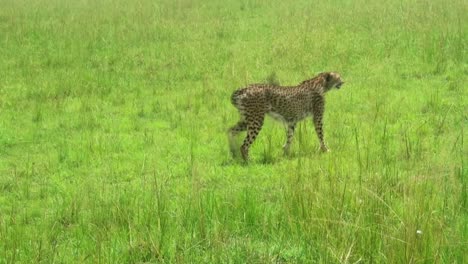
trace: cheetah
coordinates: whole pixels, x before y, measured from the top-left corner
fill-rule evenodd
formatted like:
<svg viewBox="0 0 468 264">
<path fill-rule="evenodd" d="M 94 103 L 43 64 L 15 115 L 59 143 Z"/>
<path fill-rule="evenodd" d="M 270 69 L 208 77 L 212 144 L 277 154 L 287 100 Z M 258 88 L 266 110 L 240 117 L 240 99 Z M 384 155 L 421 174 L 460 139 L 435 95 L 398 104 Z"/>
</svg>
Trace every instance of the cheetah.
<svg viewBox="0 0 468 264">
<path fill-rule="evenodd" d="M 284 122 L 287 126 L 286 142 L 283 146 L 284 154 L 288 154 L 292 143 L 296 124 L 300 121 L 309 116 L 313 116 L 313 121 L 320 145 L 320 150 L 324 152 L 329 151 L 324 141 L 324 134 L 322 126 L 322 120 L 325 108 L 325 93 L 334 88 L 339 89 L 343 84 L 340 74 L 335 72 L 323 72 L 311 79 L 304 81 L 296 86 L 281 86 L 269 84 L 253 84 L 235 91 L 231 97 L 231 102 L 239 111 L 241 117 L 237 124 L 232 127 L 228 130 L 230 149 L 233 156 L 236 151 L 234 140 L 235 136 L 243 131 L 248 131 L 240 150 L 243 160 L 247 162 L 249 157 L 249 148 L 255 140 L 261 129 L 264 122 L 265 115 L 267 114 L 277 120 Z"/>
</svg>

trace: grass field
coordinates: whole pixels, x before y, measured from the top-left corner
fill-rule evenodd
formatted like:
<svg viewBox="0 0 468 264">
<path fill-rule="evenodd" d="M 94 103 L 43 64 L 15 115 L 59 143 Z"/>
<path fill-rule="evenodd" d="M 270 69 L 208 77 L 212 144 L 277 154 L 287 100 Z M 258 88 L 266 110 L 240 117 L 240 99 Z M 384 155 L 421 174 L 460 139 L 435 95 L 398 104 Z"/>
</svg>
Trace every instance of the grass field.
<svg viewBox="0 0 468 264">
<path fill-rule="evenodd" d="M 0 263 L 448 263 L 468 262 L 467 158 L 468 90 L 468 5 L 466 1 L 379 0 L 283 1 L 98 0 L 0 0 Z M 229 156 L 226 131 L 239 117 L 229 98 L 234 89 L 275 78 L 283 85 L 294 85 L 323 71 L 339 71 L 347 84 L 327 94 L 327 108 L 324 121 L 325 139 L 332 152 L 321 154 L 311 120 L 300 123 L 290 158 L 281 154 L 286 132 L 284 126 L 269 118 L 252 148 L 248 166 Z"/>
</svg>

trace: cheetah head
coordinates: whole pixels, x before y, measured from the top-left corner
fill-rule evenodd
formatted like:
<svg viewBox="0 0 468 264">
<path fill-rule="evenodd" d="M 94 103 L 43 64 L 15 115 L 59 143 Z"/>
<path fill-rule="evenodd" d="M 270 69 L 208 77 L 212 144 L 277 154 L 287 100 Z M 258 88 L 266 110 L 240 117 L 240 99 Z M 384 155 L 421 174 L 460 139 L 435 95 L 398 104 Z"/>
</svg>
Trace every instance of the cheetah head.
<svg viewBox="0 0 468 264">
<path fill-rule="evenodd" d="M 344 82 L 341 78 L 340 74 L 335 72 L 325 72 L 327 73 L 323 73 L 326 83 L 325 85 L 327 90 L 329 90 L 335 87 L 335 88 L 340 89 Z"/>
</svg>

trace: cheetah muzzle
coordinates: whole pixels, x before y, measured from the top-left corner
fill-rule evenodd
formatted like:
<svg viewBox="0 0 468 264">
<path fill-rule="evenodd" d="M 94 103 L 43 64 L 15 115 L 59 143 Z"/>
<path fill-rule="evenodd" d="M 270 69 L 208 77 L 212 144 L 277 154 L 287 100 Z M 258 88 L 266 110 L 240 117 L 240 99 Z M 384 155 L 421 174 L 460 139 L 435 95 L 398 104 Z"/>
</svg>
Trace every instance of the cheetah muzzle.
<svg viewBox="0 0 468 264">
<path fill-rule="evenodd" d="M 340 89 L 344 83 L 341 78 L 340 74 L 333 72 L 324 72 L 295 86 L 281 86 L 269 84 L 252 84 L 244 88 L 237 90 L 232 94 L 231 99 L 232 104 L 239 110 L 240 115 L 240 119 L 237 124 L 228 130 L 231 154 L 235 154 L 237 150 L 234 141 L 235 136 L 243 131 L 248 131 L 240 150 L 243 160 L 248 161 L 249 148 L 255 140 L 263 125 L 265 115 L 267 114 L 278 120 L 284 122 L 287 126 L 286 142 L 283 147 L 285 153 L 288 154 L 293 140 L 294 132 L 297 123 L 311 115 L 314 124 L 315 130 L 319 140 L 321 151 L 329 151 L 324 142 L 323 124 L 322 121 L 325 108 L 325 93 L 334 88 Z"/>
</svg>

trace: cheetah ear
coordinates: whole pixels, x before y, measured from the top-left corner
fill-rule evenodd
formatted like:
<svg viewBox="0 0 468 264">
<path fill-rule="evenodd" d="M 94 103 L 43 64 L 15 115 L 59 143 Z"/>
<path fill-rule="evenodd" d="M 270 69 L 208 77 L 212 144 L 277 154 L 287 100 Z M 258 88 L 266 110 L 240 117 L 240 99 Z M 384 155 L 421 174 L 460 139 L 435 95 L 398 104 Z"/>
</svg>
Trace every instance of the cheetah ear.
<svg viewBox="0 0 468 264">
<path fill-rule="evenodd" d="M 332 78 L 331 74 L 327 72 L 328 73 L 324 73 L 325 78 L 326 82 L 330 82 Z"/>
</svg>

